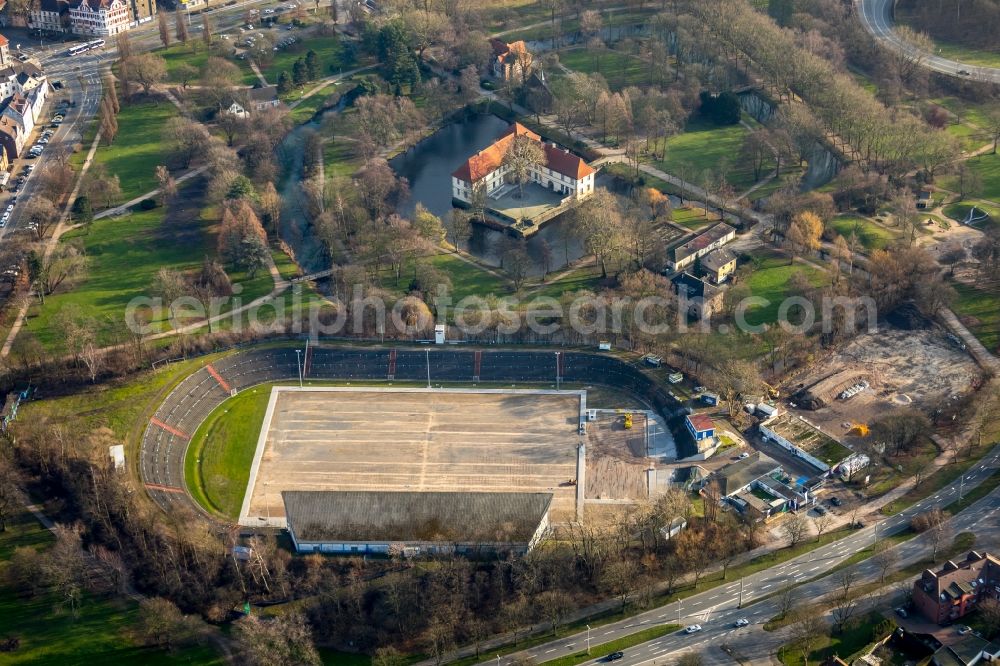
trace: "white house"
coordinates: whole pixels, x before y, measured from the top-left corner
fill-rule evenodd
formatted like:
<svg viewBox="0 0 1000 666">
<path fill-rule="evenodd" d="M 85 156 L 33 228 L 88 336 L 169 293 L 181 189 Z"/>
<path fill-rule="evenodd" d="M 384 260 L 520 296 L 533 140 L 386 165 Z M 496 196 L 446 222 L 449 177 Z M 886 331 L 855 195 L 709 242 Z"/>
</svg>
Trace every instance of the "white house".
<svg viewBox="0 0 1000 666">
<path fill-rule="evenodd" d="M 112 36 L 128 30 L 133 22 L 133 15 L 129 6 L 122 0 L 84 0 L 69 9 L 71 31 L 79 35 L 105 37 Z"/>
<path fill-rule="evenodd" d="M 517 136 L 524 136 L 541 144 L 545 154 L 545 164 L 531 169 L 531 181 L 556 193 L 579 199 L 585 198 L 593 193 L 596 170 L 580 157 L 553 144 L 543 142 L 540 136 L 518 123 L 514 123 L 491 145 L 470 158 L 452 173 L 452 188 L 453 198 L 464 203 L 471 203 L 473 187 L 484 187 L 488 196 L 503 186 L 509 169 L 503 162 L 506 152 Z"/>
<path fill-rule="evenodd" d="M 3 106 L 2 114 L 20 125 L 23 129 L 25 135 L 29 135 L 35 126 L 35 116 L 31 106 L 26 98 L 19 94 L 15 94 L 13 97 L 9 98 Z"/>
<path fill-rule="evenodd" d="M 669 269 L 676 271 L 682 270 L 691 265 L 699 258 L 721 247 L 735 238 L 736 232 L 735 228 L 722 221 L 713 226 L 686 242 L 673 248 L 668 259 Z"/>
</svg>

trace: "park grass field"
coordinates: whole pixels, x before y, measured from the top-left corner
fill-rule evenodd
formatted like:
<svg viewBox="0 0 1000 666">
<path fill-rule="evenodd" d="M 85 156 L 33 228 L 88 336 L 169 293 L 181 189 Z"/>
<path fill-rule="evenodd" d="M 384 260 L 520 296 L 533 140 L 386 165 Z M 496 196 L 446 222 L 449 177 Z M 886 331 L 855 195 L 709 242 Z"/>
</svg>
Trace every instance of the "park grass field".
<svg viewBox="0 0 1000 666">
<path fill-rule="evenodd" d="M 692 231 L 697 231 L 706 227 L 712 222 L 717 221 L 717 216 L 713 215 L 709 218 L 704 208 L 689 206 L 682 206 L 672 210 L 671 218 L 673 222 Z"/>
<path fill-rule="evenodd" d="M 743 142 L 748 132 L 747 128 L 740 124 L 725 126 L 715 126 L 695 120 L 689 123 L 684 132 L 671 137 L 667 142 L 666 159 L 657 161 L 655 165 L 668 173 L 696 183 L 707 172 L 714 174 L 719 173 L 722 165 L 728 165 L 726 172 L 727 181 L 740 192 L 754 183 L 751 167 L 737 158 Z"/>
<path fill-rule="evenodd" d="M 995 353 L 1000 349 L 1000 289 L 995 285 L 988 287 L 976 287 L 957 281 L 953 283 L 958 296 L 952 304 L 953 309 L 971 331 L 990 352 Z"/>
<path fill-rule="evenodd" d="M 116 341 L 115 335 L 122 333 L 126 308 L 133 298 L 152 295 L 151 290 L 157 272 L 162 268 L 180 271 L 191 271 L 199 268 L 205 256 L 214 256 L 214 226 L 217 221 L 208 210 L 194 211 L 189 218 L 175 208 L 166 218 L 162 207 L 149 211 L 132 211 L 130 215 L 94 221 L 88 230 L 76 230 L 64 235 L 62 242 L 79 242 L 88 258 L 87 276 L 74 289 L 48 296 L 43 304 L 33 304 L 26 326 L 46 349 L 57 349 L 65 342 L 63 333 L 56 324 L 58 312 L 67 307 L 77 307 L 82 314 L 93 318 L 103 327 L 98 339 L 108 344 Z M 273 279 L 267 270 L 260 271 L 251 279 L 245 272 L 229 269 L 231 282 L 242 286 L 240 297 L 245 304 L 273 289 Z M 162 331 L 167 323 L 165 314 L 149 323 Z M 175 222 L 169 217 L 176 213 L 184 217 L 184 222 Z M 232 306 L 227 302 L 221 310 L 227 310 Z"/>
<path fill-rule="evenodd" d="M 109 173 L 119 176 L 124 202 L 159 187 L 154 173 L 156 166 L 167 164 L 167 150 L 162 139 L 166 122 L 178 114 L 177 108 L 165 99 L 147 100 L 127 104 L 123 103 L 118 117 L 119 133 L 112 145 L 99 147 L 95 155 L 95 163 L 104 165 Z M 95 208 L 99 202 L 94 202 Z"/>
<path fill-rule="evenodd" d="M 406 260 L 397 283 L 394 273 L 387 267 L 382 270 L 379 276 L 381 287 L 397 298 L 401 298 L 409 292 L 409 286 L 414 274 L 415 265 L 419 262 L 428 262 L 450 278 L 452 285 L 451 296 L 456 301 L 469 296 L 483 296 L 509 294 L 512 290 L 507 281 L 469 261 L 463 259 L 452 252 L 441 251 L 436 254 L 419 257 L 415 256 Z"/>
<path fill-rule="evenodd" d="M 269 83 L 276 84 L 281 71 L 286 71 L 291 75 L 294 62 L 299 58 L 304 58 L 310 50 L 316 51 L 320 65 L 319 77 L 322 78 L 336 74 L 342 69 L 347 69 L 344 59 L 344 50 L 339 39 L 332 37 L 309 37 L 297 42 L 288 48 L 280 50 L 275 53 L 272 61 L 266 65 L 261 65 L 260 69 Z M 287 35 L 301 36 L 296 32 L 273 32 L 276 39 L 280 39 Z M 305 84 L 309 87 L 315 84 Z"/>
<path fill-rule="evenodd" d="M 829 225 L 847 240 L 853 232 L 856 236 L 859 243 L 867 250 L 882 249 L 900 238 L 898 234 L 865 218 L 849 214 L 836 216 Z"/>
<path fill-rule="evenodd" d="M 173 653 L 138 645 L 129 634 L 137 619 L 137 605 L 131 602 L 101 599 L 84 594 L 76 616 L 63 607 L 54 592 L 43 590 L 35 597 L 23 597 L 0 583 L 0 637 L 17 636 L 21 643 L 16 651 L 3 654 L 2 663 L 54 665 L 101 663 L 109 666 L 121 664 L 152 665 L 180 663 L 209 665 L 224 663 L 220 656 L 207 646 L 181 649 Z M 0 532 L 0 579 L 8 560 L 16 548 L 23 547 L 43 551 L 52 545 L 53 537 L 26 511 L 16 515 L 5 532 Z"/>
<path fill-rule="evenodd" d="M 156 50 L 155 54 L 163 58 L 166 63 L 168 80 L 179 82 L 179 76 L 180 66 L 189 65 L 195 68 L 200 74 L 203 70 L 207 61 L 210 56 L 222 57 L 236 64 L 240 69 L 243 75 L 243 84 L 250 86 L 259 81 L 245 60 L 243 61 L 232 58 L 227 58 L 224 54 L 224 49 L 232 49 L 228 41 L 216 38 L 216 42 L 213 46 L 214 51 L 207 50 L 200 39 L 191 40 L 186 44 L 177 43 L 169 47 Z"/>
<path fill-rule="evenodd" d="M 761 261 L 746 280 L 752 296 L 767 298 L 769 304 L 747 308 L 746 320 L 749 324 L 756 325 L 776 322 L 782 301 L 792 295 L 790 287 L 790 277 L 797 272 L 802 272 L 814 286 L 819 286 L 825 280 L 825 273 L 810 265 L 797 262 L 790 264 L 787 257 L 776 253 L 772 253 L 763 257 Z M 789 316 L 794 320 L 794 310 Z"/>
<path fill-rule="evenodd" d="M 569 292 L 573 293 L 584 290 L 595 291 L 599 288 L 602 279 L 599 265 L 592 263 L 572 269 L 553 281 L 549 275 L 551 281 L 529 289 L 528 298 L 534 298 L 549 297 L 558 299 L 565 293 Z"/>
<path fill-rule="evenodd" d="M 249 476 L 258 437 L 270 395 L 270 385 L 253 388 L 228 400 L 210 414 L 192 438 L 185 461 L 185 479 L 188 490 L 199 504 L 229 518 L 238 517 Z"/>
<path fill-rule="evenodd" d="M 560 52 L 559 57 L 561 63 L 566 67 L 574 71 L 584 73 L 598 73 L 604 76 L 612 90 L 618 90 L 630 86 L 641 86 L 649 83 L 649 65 L 636 57 L 613 50 L 605 48 L 594 50 L 579 48 L 576 48 Z"/>
</svg>

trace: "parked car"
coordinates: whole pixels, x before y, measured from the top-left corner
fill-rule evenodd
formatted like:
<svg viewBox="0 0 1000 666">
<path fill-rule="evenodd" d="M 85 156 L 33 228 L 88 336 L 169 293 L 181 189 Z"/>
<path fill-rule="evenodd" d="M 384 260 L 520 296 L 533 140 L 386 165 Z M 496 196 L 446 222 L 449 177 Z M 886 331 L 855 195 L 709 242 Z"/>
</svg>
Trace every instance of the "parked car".
<svg viewBox="0 0 1000 666">
<path fill-rule="evenodd" d="M 829 499 L 830 504 L 831 504 L 836 507 L 840 507 L 842 504 L 842 502 L 838 497 L 834 496 Z"/>
<path fill-rule="evenodd" d="M 895 609 L 896 614 L 903 618 L 907 618 L 908 614 L 904 607 L 899 607 Z"/>
<path fill-rule="evenodd" d="M 957 633 L 960 635 L 965 635 L 972 632 L 972 628 L 967 625 L 959 625 L 957 628 Z"/>
<path fill-rule="evenodd" d="M 740 628 L 745 627 L 749 625 L 749 620 L 746 618 L 739 618 L 734 624 L 735 628 Z"/>
<path fill-rule="evenodd" d="M 821 516 L 825 515 L 828 511 L 822 505 L 818 504 L 814 506 L 816 513 Z"/>
<path fill-rule="evenodd" d="M 740 453 L 738 457 L 740 460 L 748 458 L 750 454 L 751 453 L 743 451 L 745 452 Z"/>
<path fill-rule="evenodd" d="M 684 630 L 686 634 L 691 634 L 696 633 L 702 631 L 702 627 L 698 624 L 687 626 Z"/>
</svg>

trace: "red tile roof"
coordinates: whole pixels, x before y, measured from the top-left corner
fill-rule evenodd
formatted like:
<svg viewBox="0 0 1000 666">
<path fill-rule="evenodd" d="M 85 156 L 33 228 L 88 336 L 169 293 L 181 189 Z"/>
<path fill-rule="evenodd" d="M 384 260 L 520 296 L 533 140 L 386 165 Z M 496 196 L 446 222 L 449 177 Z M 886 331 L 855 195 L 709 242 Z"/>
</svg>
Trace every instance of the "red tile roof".
<svg viewBox="0 0 1000 666">
<path fill-rule="evenodd" d="M 707 414 L 692 414 L 687 416 L 688 419 L 697 432 L 701 432 L 714 429 L 714 422 Z"/>
<path fill-rule="evenodd" d="M 9 44 L 8 40 L 5 36 L 1 35 L 0 36 L 0 46 L 5 46 Z"/>
<path fill-rule="evenodd" d="M 541 142 L 541 137 L 519 123 L 514 123 L 491 145 L 470 158 L 451 174 L 452 176 L 471 183 L 477 182 L 502 165 L 504 156 L 508 148 L 516 136 L 525 136 L 535 141 Z M 543 144 L 546 157 L 546 165 L 550 170 L 579 179 L 596 172 L 582 158 L 549 144 Z"/>
</svg>

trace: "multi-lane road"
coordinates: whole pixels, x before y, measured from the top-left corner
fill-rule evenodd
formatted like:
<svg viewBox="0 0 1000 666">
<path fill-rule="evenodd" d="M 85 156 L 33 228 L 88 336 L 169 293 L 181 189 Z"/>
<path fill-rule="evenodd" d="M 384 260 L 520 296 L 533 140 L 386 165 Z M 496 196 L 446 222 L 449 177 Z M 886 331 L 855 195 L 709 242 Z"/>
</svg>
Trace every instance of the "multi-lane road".
<svg viewBox="0 0 1000 666">
<path fill-rule="evenodd" d="M 779 613 L 778 592 L 795 585 L 794 597 L 800 600 L 813 600 L 835 591 L 841 575 L 824 575 L 855 553 L 869 546 L 878 538 L 904 531 L 915 514 L 953 503 L 962 492 L 968 492 L 1000 468 L 1000 449 L 999 445 L 958 480 L 904 511 L 789 561 L 687 598 L 593 630 L 590 634 L 591 644 L 596 646 L 660 624 L 673 623 L 684 625 L 700 624 L 703 631 L 689 635 L 680 630 L 627 650 L 619 666 L 645 664 L 686 650 L 701 651 L 728 644 L 748 657 L 765 657 L 784 641 L 781 635 L 762 631 L 763 622 Z M 954 532 L 971 531 L 976 533 L 977 547 L 1000 543 L 1000 525 L 996 512 L 1000 505 L 1000 490 L 988 495 L 954 517 L 950 524 Z M 484 665 L 506 666 L 525 656 L 541 662 L 577 653 L 586 648 L 587 632 L 541 645 L 505 658 L 483 661 Z M 926 537 L 919 537 L 896 546 L 900 567 L 927 557 L 929 547 Z M 874 562 L 865 560 L 847 569 L 856 573 L 857 582 L 878 580 L 879 572 Z M 738 629 L 733 624 L 740 618 L 749 619 L 750 626 Z M 595 654 L 594 664 L 599 663 L 605 655 Z"/>
<path fill-rule="evenodd" d="M 904 40 L 894 31 L 892 17 L 894 0 L 855 0 L 860 20 L 867 31 L 890 48 L 921 59 L 921 64 L 928 69 L 951 76 L 995 83 L 1000 83 L 1000 68 L 975 66 L 945 58 L 922 51 L 912 44 Z"/>
</svg>

